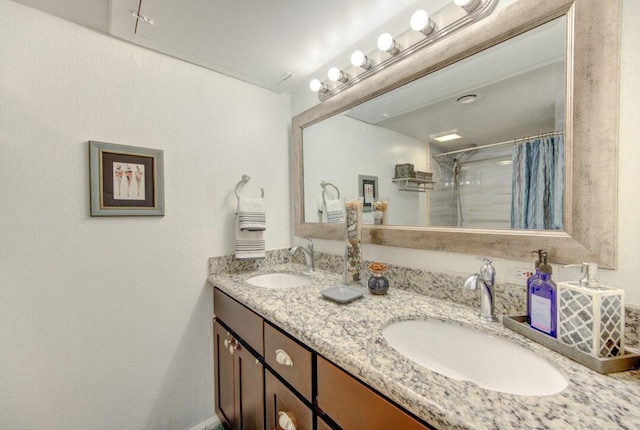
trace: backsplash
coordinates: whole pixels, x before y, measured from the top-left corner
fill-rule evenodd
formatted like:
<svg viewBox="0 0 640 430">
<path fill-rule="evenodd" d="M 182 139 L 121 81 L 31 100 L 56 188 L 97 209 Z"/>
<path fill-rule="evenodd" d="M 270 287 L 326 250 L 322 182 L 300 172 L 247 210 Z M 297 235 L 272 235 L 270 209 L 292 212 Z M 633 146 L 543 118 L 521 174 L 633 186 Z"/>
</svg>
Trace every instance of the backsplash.
<svg viewBox="0 0 640 430">
<path fill-rule="evenodd" d="M 391 288 L 397 288 L 479 309 L 480 305 L 480 295 L 477 290 L 468 290 L 463 287 L 467 275 L 461 275 L 423 270 L 389 264 L 385 275 L 391 284 Z M 260 270 L 266 270 L 271 266 L 293 262 L 304 265 L 304 256 L 300 252 L 290 258 L 288 249 L 267 250 L 265 260 L 247 261 L 236 260 L 233 256 L 210 257 L 209 262 L 209 274 L 220 273 L 236 273 Z M 524 315 L 526 311 L 526 290 L 524 286 L 497 282 L 495 287 L 496 291 L 495 310 L 497 315 Z M 637 352 L 640 347 L 639 331 L 640 333 L 640 307 L 626 305 L 625 311 L 625 337 L 626 347 L 632 349 Z M 315 251 L 314 255 L 315 269 L 338 273 L 342 273 L 343 265 L 343 256 Z M 362 273 L 363 284 L 369 276 L 369 272 L 365 269 Z M 364 261 L 365 268 L 372 261 Z"/>
</svg>

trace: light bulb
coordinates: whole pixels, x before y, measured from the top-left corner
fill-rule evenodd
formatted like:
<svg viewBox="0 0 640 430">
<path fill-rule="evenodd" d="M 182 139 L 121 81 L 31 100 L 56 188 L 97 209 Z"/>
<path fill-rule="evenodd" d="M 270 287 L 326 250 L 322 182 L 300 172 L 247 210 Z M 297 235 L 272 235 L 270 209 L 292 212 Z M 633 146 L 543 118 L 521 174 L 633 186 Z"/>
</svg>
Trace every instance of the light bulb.
<svg viewBox="0 0 640 430">
<path fill-rule="evenodd" d="M 454 0 L 454 2 L 457 6 L 461 7 L 467 11 L 468 13 L 473 11 L 474 10 L 479 6 L 480 2 L 480 0 Z"/>
<path fill-rule="evenodd" d="M 356 67 L 360 67 L 369 70 L 372 66 L 372 61 L 361 51 L 358 50 L 354 52 L 353 53 L 351 57 L 351 64 Z"/>
<path fill-rule="evenodd" d="M 333 82 L 345 82 L 348 80 L 348 76 L 346 74 L 336 67 L 331 67 L 328 72 L 328 78 Z"/>
<path fill-rule="evenodd" d="M 312 79 L 309 84 L 309 88 L 314 92 L 322 92 L 326 91 L 326 87 L 325 86 L 321 81 L 317 79 Z"/>
<path fill-rule="evenodd" d="M 379 36 L 377 42 L 377 46 L 381 51 L 385 51 L 393 55 L 398 54 L 399 50 L 395 41 L 392 36 L 388 33 L 384 33 Z"/>
<path fill-rule="evenodd" d="M 431 33 L 434 30 L 435 26 L 434 22 L 431 20 L 427 12 L 423 10 L 417 10 L 412 16 L 410 21 L 410 25 L 413 30 L 421 32 L 427 35 Z"/>
</svg>

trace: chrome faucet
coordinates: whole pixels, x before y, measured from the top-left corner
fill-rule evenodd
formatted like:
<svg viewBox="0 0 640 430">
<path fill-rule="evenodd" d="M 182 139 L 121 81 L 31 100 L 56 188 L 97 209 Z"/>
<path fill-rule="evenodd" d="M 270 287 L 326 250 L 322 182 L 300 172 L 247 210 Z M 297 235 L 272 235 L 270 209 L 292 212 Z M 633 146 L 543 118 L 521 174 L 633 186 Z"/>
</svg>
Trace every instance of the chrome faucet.
<svg viewBox="0 0 640 430">
<path fill-rule="evenodd" d="M 471 290 L 475 290 L 480 282 L 481 290 L 481 308 L 479 317 L 482 321 L 493 322 L 497 321 L 495 314 L 494 304 L 495 298 L 495 292 L 494 288 L 495 284 L 495 269 L 490 258 L 484 257 L 478 257 L 478 259 L 484 261 L 484 265 L 481 267 L 480 272 L 469 276 L 465 282 L 464 287 Z"/>
<path fill-rule="evenodd" d="M 307 248 L 300 246 L 295 246 L 290 249 L 289 256 L 293 256 L 296 251 L 300 250 L 304 253 L 307 266 L 305 273 L 310 273 L 314 271 L 313 248 L 313 243 L 311 238 L 308 238 Z"/>
</svg>

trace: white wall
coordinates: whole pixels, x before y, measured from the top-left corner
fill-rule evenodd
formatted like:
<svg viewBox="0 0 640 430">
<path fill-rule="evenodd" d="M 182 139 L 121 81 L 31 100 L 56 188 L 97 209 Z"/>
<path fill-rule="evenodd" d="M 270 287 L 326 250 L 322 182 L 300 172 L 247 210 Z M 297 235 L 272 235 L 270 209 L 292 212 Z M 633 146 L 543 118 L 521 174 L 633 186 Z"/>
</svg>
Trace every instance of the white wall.
<svg viewBox="0 0 640 430">
<path fill-rule="evenodd" d="M 640 284 L 637 280 L 640 257 L 640 230 L 638 222 L 638 213 L 640 213 L 640 194 L 637 190 L 637 185 L 640 181 L 640 145 L 638 145 L 638 134 L 637 119 L 640 115 L 640 108 L 637 101 L 640 97 L 640 83 L 637 72 L 640 67 L 640 28 L 636 25 L 640 20 L 640 2 L 636 0 L 623 0 L 622 31 L 622 46 L 620 108 L 619 153 L 618 270 L 599 270 L 599 277 L 603 284 L 626 289 L 627 304 L 640 305 Z M 475 256 L 368 245 L 364 245 L 363 252 L 365 258 L 438 271 L 467 274 L 478 270 L 479 264 Z M 496 266 L 498 280 L 504 282 L 523 283 L 515 278 L 516 267 L 533 267 L 532 262 L 520 262 L 497 259 L 493 262 Z M 303 111 L 318 103 L 317 97 L 305 88 L 292 95 L 292 111 L 294 115 Z M 316 250 L 339 254 L 343 252 L 341 243 L 332 241 L 316 240 Z M 578 269 L 564 269 L 560 270 L 556 267 L 554 271 L 557 280 L 579 279 Z M 503 7 L 518 0 L 501 0 L 498 7 Z M 295 242 L 304 243 L 296 238 Z"/>
<path fill-rule="evenodd" d="M 378 198 L 389 200 L 388 223 L 394 225 L 424 225 L 426 220 L 426 201 L 424 193 L 399 191 L 391 179 L 395 174 L 395 163 L 412 163 L 417 171 L 425 171 L 428 157 L 428 144 L 385 128 L 371 125 L 344 115 L 338 115 L 326 121 L 313 125 L 306 129 L 304 146 L 305 162 L 303 169 L 305 173 L 305 219 L 314 222 L 318 220 L 318 201 L 321 201 L 322 191 L 319 183 L 326 181 L 336 185 L 345 199 L 353 199 L 364 194 L 358 188 L 358 175 L 376 176 L 378 180 Z M 363 213 L 363 223 L 374 224 L 372 212 Z M 367 150 L 363 151 L 350 143 L 354 141 L 367 142 Z M 329 187 L 329 198 L 336 198 L 334 191 Z"/>
<path fill-rule="evenodd" d="M 269 227 L 266 236 L 268 249 L 288 247 L 290 240 L 290 206 L 288 193 L 290 105 L 289 98 L 123 42 L 5 0 L 0 0 L 0 429 L 188 429 L 213 415 L 211 330 L 212 290 L 206 283 L 208 257 L 232 253 L 234 199 L 233 188 L 244 172 L 253 177 L 243 191 L 252 194 L 265 187 Z M 163 149 L 165 157 L 166 217 L 89 218 L 88 153 L 87 141 L 91 140 Z"/>
</svg>

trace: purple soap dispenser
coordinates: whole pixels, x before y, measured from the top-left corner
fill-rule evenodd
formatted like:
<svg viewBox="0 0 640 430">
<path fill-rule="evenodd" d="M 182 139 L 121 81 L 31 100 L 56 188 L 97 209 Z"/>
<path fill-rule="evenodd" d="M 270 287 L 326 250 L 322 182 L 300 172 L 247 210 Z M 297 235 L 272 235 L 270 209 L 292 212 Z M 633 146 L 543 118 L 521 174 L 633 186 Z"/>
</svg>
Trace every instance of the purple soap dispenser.
<svg viewBox="0 0 640 430">
<path fill-rule="evenodd" d="M 530 326 L 535 329 L 556 338 L 557 318 L 557 285 L 551 280 L 552 268 L 547 262 L 548 257 L 547 252 L 542 252 L 542 259 L 539 267 L 540 273 L 539 277 L 533 280 L 530 287 L 530 316 Z"/>
</svg>

